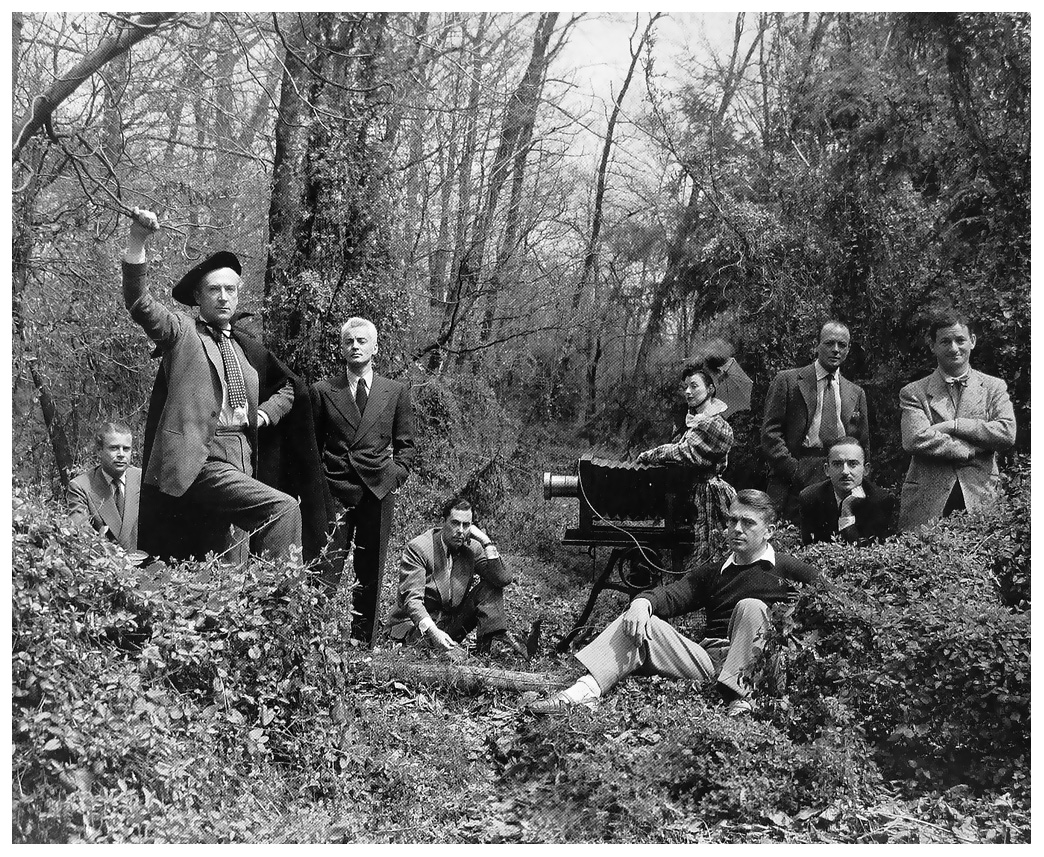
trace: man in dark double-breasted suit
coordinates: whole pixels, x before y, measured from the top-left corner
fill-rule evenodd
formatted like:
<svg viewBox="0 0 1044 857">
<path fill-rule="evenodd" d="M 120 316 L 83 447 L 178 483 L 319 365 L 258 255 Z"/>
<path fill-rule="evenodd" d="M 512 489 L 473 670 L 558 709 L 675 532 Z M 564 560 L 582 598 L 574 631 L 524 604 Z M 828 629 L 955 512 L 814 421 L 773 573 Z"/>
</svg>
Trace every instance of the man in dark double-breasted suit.
<svg viewBox="0 0 1044 857">
<path fill-rule="evenodd" d="M 350 543 L 354 540 L 353 565 L 357 586 L 353 595 L 352 637 L 370 644 L 377 619 L 380 592 L 394 508 L 394 491 L 406 481 L 415 453 L 410 396 L 406 385 L 373 372 L 372 360 L 378 350 L 376 326 L 364 318 L 349 318 L 340 330 L 345 369 L 311 386 L 317 441 L 325 474 L 337 513 L 323 579 L 332 592 L 338 587 Z"/>
<path fill-rule="evenodd" d="M 841 376 L 839 369 L 849 353 L 850 334 L 846 325 L 837 321 L 829 321 L 821 326 L 815 361 L 807 366 L 780 371 L 773 379 L 767 391 L 761 435 L 762 449 L 770 467 L 767 492 L 782 516 L 797 522 L 799 515 L 798 495 L 804 487 L 821 480 L 827 449 L 832 442 L 845 435 L 857 438 L 865 451 L 869 449 L 869 431 L 866 396 L 861 387 Z"/>
</svg>

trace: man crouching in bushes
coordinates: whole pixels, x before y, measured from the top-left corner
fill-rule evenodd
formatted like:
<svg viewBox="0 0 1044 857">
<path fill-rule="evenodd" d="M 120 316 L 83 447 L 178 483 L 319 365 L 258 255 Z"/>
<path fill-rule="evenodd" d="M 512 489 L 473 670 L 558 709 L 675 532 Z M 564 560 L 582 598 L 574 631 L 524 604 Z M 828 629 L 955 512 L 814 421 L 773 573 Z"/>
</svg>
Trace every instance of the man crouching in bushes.
<svg viewBox="0 0 1044 857">
<path fill-rule="evenodd" d="M 423 637 L 437 651 L 455 650 L 473 628 L 476 632 L 476 652 L 492 654 L 493 643 L 513 654 L 528 658 L 531 653 L 509 631 L 503 603 L 503 588 L 513 581 L 513 575 L 505 566 L 492 539 L 472 521 L 472 505 L 463 498 L 453 498 L 444 505 L 441 526 L 427 530 L 408 543 L 401 559 L 398 609 L 388 621 L 392 640 L 414 642 Z"/>
<path fill-rule="evenodd" d="M 776 553 L 770 543 L 778 516 L 769 496 L 760 490 L 739 490 L 727 516 L 727 537 L 733 552 L 723 562 L 713 561 L 698 566 L 676 582 L 643 593 L 593 641 L 575 655 L 589 671 L 572 686 L 530 706 L 535 713 L 553 713 L 578 704 L 595 708 L 599 697 L 631 672 L 697 680 L 706 683 L 715 679 L 730 718 L 747 714 L 753 709 L 750 697 L 768 623 L 768 606 L 795 597 L 795 584 L 819 582 L 819 571 L 795 557 Z M 698 644 L 677 632 L 666 620 L 701 608 L 707 608 L 706 637 Z"/>
</svg>

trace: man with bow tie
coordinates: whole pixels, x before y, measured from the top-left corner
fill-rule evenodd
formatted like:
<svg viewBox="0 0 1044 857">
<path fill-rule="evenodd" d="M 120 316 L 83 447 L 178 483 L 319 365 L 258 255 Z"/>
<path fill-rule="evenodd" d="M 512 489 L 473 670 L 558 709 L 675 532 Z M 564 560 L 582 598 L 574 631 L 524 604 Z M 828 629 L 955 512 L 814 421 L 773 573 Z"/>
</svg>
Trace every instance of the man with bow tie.
<svg viewBox="0 0 1044 857">
<path fill-rule="evenodd" d="M 309 507 L 311 539 L 311 552 L 317 552 L 324 533 L 326 509 L 322 496 L 316 494 L 318 459 L 312 436 L 307 389 L 253 336 L 238 325 L 241 263 L 232 252 L 215 252 L 187 273 L 173 288 L 172 297 L 185 306 L 199 306 L 198 318 L 166 307 L 152 295 L 145 281 L 145 242 L 160 225 L 155 213 L 135 208 L 123 266 L 123 296 L 131 316 L 157 345 L 162 364 L 151 396 L 145 432 L 139 547 L 151 555 L 176 559 L 199 558 L 210 551 L 228 551 L 230 524 L 248 533 L 251 552 L 291 558 L 302 549 L 302 517 L 298 498 L 274 486 L 287 473 L 295 474 L 303 486 L 300 497 Z M 274 459 L 259 457 L 259 432 L 275 433 L 274 426 L 282 422 L 296 433 Z"/>
<path fill-rule="evenodd" d="M 827 450 L 832 442 L 843 436 L 851 436 L 858 439 L 864 450 L 869 450 L 869 429 L 866 394 L 861 387 L 841 375 L 840 368 L 848 355 L 851 341 L 848 327 L 840 321 L 830 320 L 821 325 L 815 362 L 803 367 L 783 370 L 773 378 L 766 395 L 761 435 L 762 450 L 769 464 L 770 473 L 766 489 L 782 516 L 797 523 L 799 519 L 799 495 L 804 487 L 820 481 Z"/>
<path fill-rule="evenodd" d="M 473 522 L 472 506 L 465 498 L 453 498 L 444 505 L 441 525 L 425 531 L 407 544 L 401 560 L 398 607 L 388 622 L 392 639 L 410 642 L 422 639 L 439 652 L 455 650 L 473 629 L 476 633 L 476 651 L 490 652 L 496 640 L 509 651 L 526 656 L 526 650 L 509 631 L 503 603 L 503 588 L 513 581 L 513 575 L 506 567 L 493 540 Z"/>
<path fill-rule="evenodd" d="M 353 592 L 352 638 L 371 644 L 377 618 L 383 573 L 395 504 L 395 492 L 406 480 L 415 455 L 412 409 L 407 385 L 374 373 L 372 360 L 379 350 L 376 327 L 367 318 L 351 317 L 343 324 L 340 336 L 345 368 L 311 386 L 317 444 L 333 504 L 334 519 L 323 579 L 331 593 L 336 591 L 348 552 L 354 540 L 353 567 L 357 585 Z"/>
<path fill-rule="evenodd" d="M 901 492 L 899 526 L 904 532 L 960 509 L 977 509 L 994 497 L 1000 480 L 996 454 L 1013 446 L 1016 434 L 1014 412 L 1004 381 L 970 368 L 970 356 L 977 338 L 966 315 L 949 310 L 932 318 L 926 340 L 936 359 L 938 368 L 930 375 L 905 386 L 900 393 L 902 446 L 912 457 Z"/>
<path fill-rule="evenodd" d="M 97 532 L 122 546 L 126 551 L 134 551 L 137 547 L 139 501 L 142 469 L 129 465 L 133 446 L 131 429 L 121 422 L 104 422 L 94 436 L 98 464 L 95 468 L 76 477 L 69 484 L 67 496 L 71 518 L 75 525 L 93 528 Z"/>
</svg>

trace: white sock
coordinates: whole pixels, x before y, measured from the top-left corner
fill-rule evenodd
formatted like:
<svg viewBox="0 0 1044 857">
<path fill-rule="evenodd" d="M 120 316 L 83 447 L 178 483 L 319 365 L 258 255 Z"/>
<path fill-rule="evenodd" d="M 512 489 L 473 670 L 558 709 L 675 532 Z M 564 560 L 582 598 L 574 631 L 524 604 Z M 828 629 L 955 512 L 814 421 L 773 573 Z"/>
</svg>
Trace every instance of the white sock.
<svg viewBox="0 0 1044 857">
<path fill-rule="evenodd" d="M 571 701 L 576 703 L 583 702 L 587 700 L 599 698 L 601 694 L 601 689 L 594 677 L 590 674 L 586 674 L 570 687 L 563 691 L 563 695 Z"/>
</svg>

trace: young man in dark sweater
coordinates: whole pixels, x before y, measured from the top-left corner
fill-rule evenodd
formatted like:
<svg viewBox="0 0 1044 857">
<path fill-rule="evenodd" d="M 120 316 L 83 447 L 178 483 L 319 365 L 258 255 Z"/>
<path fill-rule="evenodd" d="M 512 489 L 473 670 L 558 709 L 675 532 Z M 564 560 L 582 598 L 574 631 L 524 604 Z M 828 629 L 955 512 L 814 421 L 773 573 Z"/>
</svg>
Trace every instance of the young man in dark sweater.
<svg viewBox="0 0 1044 857">
<path fill-rule="evenodd" d="M 572 686 L 530 706 L 535 713 L 556 713 L 578 703 L 594 709 L 600 696 L 632 671 L 716 683 L 732 717 L 751 712 L 752 678 L 767 630 L 769 605 L 794 598 L 797 584 L 816 583 L 821 577 L 815 568 L 792 556 L 776 554 L 770 543 L 778 515 L 768 495 L 758 490 L 740 490 L 729 511 L 727 533 L 732 552 L 724 562 L 704 563 L 676 582 L 643 593 L 593 641 L 575 655 L 589 671 Z M 677 632 L 666 620 L 701 608 L 707 611 L 705 638 L 698 644 Z"/>
</svg>

